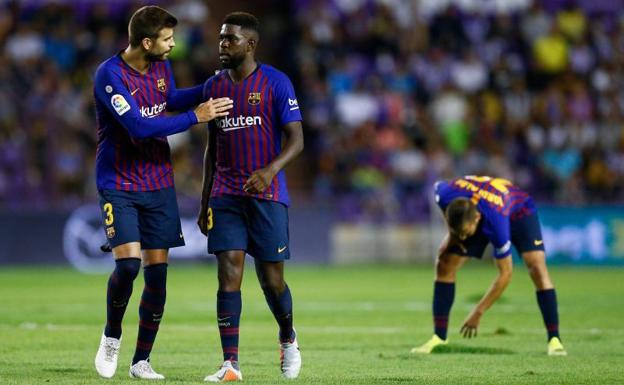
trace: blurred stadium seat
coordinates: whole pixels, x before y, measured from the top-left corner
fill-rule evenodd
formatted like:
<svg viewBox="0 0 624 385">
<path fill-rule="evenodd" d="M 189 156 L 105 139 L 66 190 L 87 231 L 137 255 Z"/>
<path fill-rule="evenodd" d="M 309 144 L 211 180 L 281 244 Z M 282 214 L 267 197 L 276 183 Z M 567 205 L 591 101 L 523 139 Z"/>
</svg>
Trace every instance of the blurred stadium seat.
<svg viewBox="0 0 624 385">
<path fill-rule="evenodd" d="M 623 0 L 509 0 L 487 1 L 387 0 L 381 1 L 291 0 L 286 8 L 255 6 L 270 38 L 264 38 L 261 59 L 285 70 L 294 79 L 305 119 L 306 152 L 290 169 L 290 182 L 295 191 L 295 216 L 297 206 L 330 207 L 334 220 L 352 225 L 371 223 L 399 226 L 417 223 L 427 225 L 430 220 L 429 190 L 434 180 L 465 174 L 489 174 L 508 178 L 533 194 L 539 202 L 560 205 L 621 204 L 624 185 L 624 79 L 620 69 L 624 63 Z M 24 210 L 64 213 L 96 200 L 94 179 L 95 130 L 91 80 L 97 63 L 125 47 L 127 17 L 142 2 L 123 0 L 107 2 L 85 1 L 16 1 L 0 3 L 0 208 L 8 218 Z M 178 87 L 200 83 L 218 68 L 216 32 L 228 6 L 195 0 L 178 0 L 165 4 L 181 21 L 172 58 Z M 171 138 L 179 197 L 183 211 L 193 213 L 198 200 L 205 133 L 200 128 Z"/>
</svg>

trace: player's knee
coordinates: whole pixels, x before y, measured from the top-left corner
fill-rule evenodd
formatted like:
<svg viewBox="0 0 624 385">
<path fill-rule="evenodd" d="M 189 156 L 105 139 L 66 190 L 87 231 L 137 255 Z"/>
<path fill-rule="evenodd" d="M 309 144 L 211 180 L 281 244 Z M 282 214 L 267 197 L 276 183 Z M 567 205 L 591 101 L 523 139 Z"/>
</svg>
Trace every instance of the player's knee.
<svg viewBox="0 0 624 385">
<path fill-rule="evenodd" d="M 278 278 L 266 279 L 267 278 L 260 280 L 260 285 L 265 295 L 279 296 L 284 292 L 285 288 L 285 283 L 282 278 Z"/>
<path fill-rule="evenodd" d="M 525 261 L 527 268 L 532 276 L 537 278 L 547 276 L 547 269 L 544 261 L 538 258 L 534 258 L 528 259 L 528 257 Z"/>
<path fill-rule="evenodd" d="M 118 260 L 116 262 L 116 269 L 115 269 L 117 276 L 125 280 L 133 280 L 137 277 L 140 270 L 141 260 L 137 258 L 130 258 L 126 259 Z"/>
<path fill-rule="evenodd" d="M 528 265 L 529 274 L 539 289 L 549 288 L 553 286 L 552 285 L 546 266 L 542 264 L 537 264 L 533 265 Z"/>
<path fill-rule="evenodd" d="M 218 277 L 219 285 L 221 290 L 232 291 L 236 291 L 240 289 L 242 278 L 242 268 L 239 268 L 233 265 L 227 265 L 219 268 Z"/>
<path fill-rule="evenodd" d="M 451 264 L 444 258 L 441 255 L 436 262 L 436 279 L 453 279 L 455 276 L 455 270 Z"/>
</svg>

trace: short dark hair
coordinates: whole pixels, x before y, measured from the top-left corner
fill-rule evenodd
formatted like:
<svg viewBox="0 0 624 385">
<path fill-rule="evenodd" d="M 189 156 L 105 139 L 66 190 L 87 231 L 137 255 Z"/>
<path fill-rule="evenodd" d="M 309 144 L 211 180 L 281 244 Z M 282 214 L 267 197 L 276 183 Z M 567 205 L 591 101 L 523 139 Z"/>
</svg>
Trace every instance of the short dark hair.
<svg viewBox="0 0 624 385">
<path fill-rule="evenodd" d="M 477 209 L 475 204 L 468 198 L 456 198 L 445 208 L 445 217 L 449 227 L 454 233 L 459 233 L 467 222 L 474 220 L 477 214 Z"/>
<path fill-rule="evenodd" d="M 144 38 L 149 38 L 153 39 L 158 37 L 159 32 L 164 28 L 172 28 L 176 26 L 178 22 L 177 18 L 163 8 L 156 6 L 144 6 L 137 10 L 130 19 L 128 27 L 129 37 L 129 42 L 132 47 L 136 47 L 139 46 Z"/>
<path fill-rule="evenodd" d="M 252 30 L 259 34 L 259 30 L 260 24 L 258 19 L 252 14 L 246 12 L 242 12 L 233 12 L 225 16 L 222 24 L 227 24 L 238 25 L 243 29 L 247 29 Z"/>
</svg>

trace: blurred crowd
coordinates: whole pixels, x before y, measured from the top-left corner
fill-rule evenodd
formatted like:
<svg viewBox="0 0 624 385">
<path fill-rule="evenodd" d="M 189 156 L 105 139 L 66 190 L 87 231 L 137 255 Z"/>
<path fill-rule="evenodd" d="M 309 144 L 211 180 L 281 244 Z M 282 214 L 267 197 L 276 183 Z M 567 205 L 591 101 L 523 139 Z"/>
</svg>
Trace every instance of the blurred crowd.
<svg viewBox="0 0 624 385">
<path fill-rule="evenodd" d="M 288 38 L 293 44 L 280 45 L 282 59 L 296 63 L 294 78 L 305 121 L 306 152 L 296 167 L 310 171 L 292 174 L 293 184 L 318 201 L 335 203 L 343 220 L 380 219 L 416 221 L 428 212 L 430 187 L 434 180 L 466 174 L 484 174 L 510 178 L 541 201 L 571 204 L 620 202 L 624 186 L 624 76 L 618 69 L 624 64 L 624 14 L 621 7 L 588 10 L 584 2 L 509 0 L 507 8 L 468 7 L 481 1 L 454 1 L 368 0 L 292 0 L 291 24 L 296 33 Z M 124 0 L 80 2 L 2 2 L 0 10 L 0 208 L 66 208 L 95 199 L 94 164 L 96 136 L 91 77 L 99 63 L 127 45 L 127 18 L 143 2 Z M 180 19 L 172 59 L 178 88 L 201 83 L 217 66 L 218 23 L 206 2 L 198 0 L 167 1 L 166 7 Z M 205 133 L 200 127 L 171 138 L 178 190 L 181 200 L 199 194 Z M 270 30 L 278 18 L 267 18 Z M 273 56 L 263 59 L 279 67 Z M 276 44 L 274 38 L 260 44 Z"/>
<path fill-rule="evenodd" d="M 300 1 L 296 20 L 302 29 L 297 54 L 300 65 L 307 126 L 318 158 L 315 194 L 338 201 L 338 212 L 345 220 L 416 220 L 428 211 L 430 187 L 435 180 L 468 174 L 493 175 L 508 178 L 532 193 L 541 202 L 573 204 L 622 202 L 624 183 L 624 78 L 619 70 L 624 64 L 624 14 L 617 0 L 601 9 L 588 1 L 508 1 L 508 9 L 498 6 L 506 2 L 465 1 L 459 2 L 439 1 L 437 9 L 433 1 Z"/>
<path fill-rule="evenodd" d="M 0 13 L 0 104 L 0 207 L 8 208 L 61 209 L 74 207 L 79 203 L 96 200 L 94 168 L 96 137 L 92 78 L 98 64 L 127 46 L 127 23 L 130 15 L 144 3 L 140 1 L 114 0 L 110 1 L 51 2 L 27 1 L 3 3 Z M 218 67 L 218 36 L 219 20 L 214 21 L 205 2 L 192 0 L 167 1 L 167 8 L 179 18 L 179 25 L 176 29 L 176 48 L 171 52 L 177 87 L 187 87 L 201 83 Z M 177 181 L 183 197 L 197 195 L 201 188 L 203 147 L 206 134 L 200 127 L 171 138 Z"/>
</svg>

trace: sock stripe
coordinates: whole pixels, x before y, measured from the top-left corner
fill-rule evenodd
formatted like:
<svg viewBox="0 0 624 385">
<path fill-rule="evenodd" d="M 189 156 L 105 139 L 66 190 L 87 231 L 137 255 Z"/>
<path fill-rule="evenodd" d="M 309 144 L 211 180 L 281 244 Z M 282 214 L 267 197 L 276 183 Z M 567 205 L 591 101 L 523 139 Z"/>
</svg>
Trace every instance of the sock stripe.
<svg viewBox="0 0 624 385">
<path fill-rule="evenodd" d="M 142 350 L 151 352 L 152 346 L 153 348 L 153 343 L 144 342 L 140 340 L 137 340 L 137 350 Z M 148 355 L 149 357 L 149 354 Z"/>
<path fill-rule="evenodd" d="M 140 320 L 139 322 L 139 326 L 145 328 L 156 331 L 159 330 L 159 326 L 160 322 L 148 322 L 144 320 Z"/>
<path fill-rule="evenodd" d="M 436 328 L 448 328 L 448 317 L 444 317 L 438 316 L 439 317 L 434 317 L 434 324 Z"/>
<path fill-rule="evenodd" d="M 234 336 L 239 334 L 239 328 L 221 327 L 219 327 L 220 334 L 224 336 Z"/>
<path fill-rule="evenodd" d="M 162 311 L 163 307 L 163 305 L 162 304 L 152 303 L 148 302 L 143 299 L 141 299 L 140 303 L 140 307 L 141 307 L 150 311 L 158 313 Z"/>
</svg>

